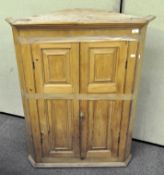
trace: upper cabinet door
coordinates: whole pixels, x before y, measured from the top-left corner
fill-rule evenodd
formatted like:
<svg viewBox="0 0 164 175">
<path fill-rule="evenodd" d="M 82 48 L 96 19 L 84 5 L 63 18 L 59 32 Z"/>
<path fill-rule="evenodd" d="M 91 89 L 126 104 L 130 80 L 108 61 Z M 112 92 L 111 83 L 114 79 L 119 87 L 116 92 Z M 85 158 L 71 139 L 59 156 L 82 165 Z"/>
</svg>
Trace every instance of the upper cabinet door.
<svg viewBox="0 0 164 175">
<path fill-rule="evenodd" d="M 124 41 L 108 41 L 106 42 L 97 42 L 81 43 L 80 52 L 80 69 L 81 67 L 80 76 L 80 92 L 83 93 L 122 93 L 123 91 L 125 68 L 127 53 L 128 42 Z"/>
<path fill-rule="evenodd" d="M 48 93 L 74 93 L 79 91 L 78 87 L 79 81 L 79 44 L 77 43 L 44 43 L 40 44 L 32 44 L 33 59 L 35 67 L 35 71 L 36 85 L 37 92 Z"/>
</svg>

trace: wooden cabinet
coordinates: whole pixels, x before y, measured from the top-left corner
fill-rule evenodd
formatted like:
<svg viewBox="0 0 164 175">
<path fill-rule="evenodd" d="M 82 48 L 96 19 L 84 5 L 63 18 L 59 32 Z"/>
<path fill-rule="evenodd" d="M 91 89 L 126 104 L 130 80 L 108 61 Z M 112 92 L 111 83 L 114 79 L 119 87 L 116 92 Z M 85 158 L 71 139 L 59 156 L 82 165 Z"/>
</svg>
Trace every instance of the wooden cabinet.
<svg viewBox="0 0 164 175">
<path fill-rule="evenodd" d="M 32 164 L 37 167 L 53 167 L 110 166 L 126 166 L 131 157 L 130 150 L 136 99 L 137 87 L 142 58 L 145 33 L 147 25 L 154 17 L 150 16 L 141 18 L 122 14 L 105 12 L 96 10 L 78 9 L 66 10 L 43 16 L 38 16 L 21 19 L 6 19 L 11 25 L 13 30 L 22 95 L 22 98 L 26 120 L 28 135 L 29 158 Z"/>
</svg>

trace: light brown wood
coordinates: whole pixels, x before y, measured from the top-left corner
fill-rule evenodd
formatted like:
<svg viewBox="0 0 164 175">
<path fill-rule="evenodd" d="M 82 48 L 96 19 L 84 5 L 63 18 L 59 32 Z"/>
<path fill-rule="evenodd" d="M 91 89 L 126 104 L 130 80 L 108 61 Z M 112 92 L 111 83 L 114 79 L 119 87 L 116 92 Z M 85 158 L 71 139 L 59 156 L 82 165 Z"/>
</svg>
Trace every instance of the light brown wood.
<svg viewBox="0 0 164 175">
<path fill-rule="evenodd" d="M 81 160 L 76 160 L 76 162 L 59 163 L 36 163 L 30 155 L 29 154 L 28 158 L 33 167 L 38 168 L 55 168 L 53 167 L 60 168 L 58 167 L 62 168 L 79 167 L 125 167 L 130 163 L 131 159 L 132 156 L 130 154 L 129 157 L 123 162 L 85 162 L 84 160 L 80 161 Z"/>
<path fill-rule="evenodd" d="M 13 25 L 43 25 L 48 24 L 53 25 L 57 24 L 61 25 L 66 24 L 92 24 L 107 24 L 118 25 L 123 24 L 121 25 L 133 24 L 137 24 L 142 25 L 154 19 L 154 16 L 136 17 L 137 16 L 128 15 L 112 12 L 102 10 L 86 9 L 66 9 L 68 10 L 63 10 L 52 13 L 45 15 L 40 16 L 34 15 L 36 16 L 26 18 L 18 19 L 15 20 L 11 18 L 7 18 L 6 20 Z"/>
<path fill-rule="evenodd" d="M 81 83 L 80 92 L 83 93 L 122 93 L 123 91 L 124 78 L 126 60 L 127 46 L 127 42 L 116 41 L 113 41 L 109 42 L 100 42 L 86 43 L 82 43 L 80 48 L 81 52 L 80 66 L 81 68 Z"/>
<path fill-rule="evenodd" d="M 121 102 L 117 101 L 112 101 L 100 100 L 98 101 L 91 101 L 85 102 L 85 105 L 81 110 L 81 111 L 85 111 L 84 114 L 84 126 L 86 127 L 83 127 L 81 132 L 86 134 L 81 135 L 85 137 L 83 139 L 83 143 L 86 148 L 84 151 L 85 159 L 99 159 L 102 161 L 117 161 L 118 159 L 118 146 L 120 127 L 119 127 L 121 119 Z"/>
<path fill-rule="evenodd" d="M 82 94 L 84 93 L 79 94 L 73 93 L 75 94 L 64 94 L 48 93 L 47 94 L 41 93 L 27 93 L 22 90 L 22 96 L 23 96 L 28 99 L 69 99 L 86 100 L 97 100 L 101 99 L 108 100 L 133 100 L 134 96 L 133 94 L 112 94 L 114 93 L 110 94 Z"/>
<path fill-rule="evenodd" d="M 40 126 L 41 126 L 42 141 L 43 157 L 73 157 L 79 157 L 79 144 L 76 144 L 79 142 L 78 139 L 79 138 L 78 133 L 79 131 L 77 127 L 78 125 L 77 111 L 73 110 L 77 108 L 76 103 L 78 102 L 71 100 L 49 100 L 47 101 L 42 101 L 46 104 L 43 104 L 43 110 L 47 110 L 46 114 L 43 114 L 39 115 L 43 118 L 40 118 L 41 122 Z"/>
<path fill-rule="evenodd" d="M 22 96 L 26 120 L 28 136 L 29 158 L 34 167 L 88 167 L 126 166 L 131 157 L 130 152 L 136 102 L 137 87 L 139 81 L 145 34 L 148 22 L 154 18 L 153 16 L 143 17 L 136 17 L 128 15 L 88 9 L 75 9 L 56 12 L 50 15 L 40 16 L 14 20 L 8 18 L 8 21 L 12 26 L 16 51 Z"/>
<path fill-rule="evenodd" d="M 74 43 L 75 44 L 69 43 L 62 43 L 54 44 L 50 43 L 52 44 L 32 44 L 33 60 L 35 68 L 36 88 L 37 92 L 48 93 L 69 93 L 78 92 L 78 90 L 77 86 L 79 77 L 78 72 L 78 58 L 79 50 L 78 52 L 79 47 L 78 44 Z"/>
<path fill-rule="evenodd" d="M 136 64 L 138 57 L 138 42 L 134 42 L 136 41 L 129 43 L 128 55 L 127 60 L 127 67 L 126 72 L 125 83 L 124 92 L 127 93 L 133 93 L 134 89 L 135 74 L 136 70 Z M 131 101 L 124 101 L 123 104 L 122 120 L 121 125 L 120 142 L 120 146 L 119 150 L 120 158 L 121 159 L 123 160 L 125 156 L 126 145 L 129 121 L 131 116 L 130 115 L 131 105 Z"/>
<path fill-rule="evenodd" d="M 137 101 L 137 97 L 139 82 L 140 82 L 141 70 L 143 62 L 144 45 L 145 41 L 145 36 L 147 28 L 147 25 L 143 27 L 141 31 L 141 39 L 140 43 L 138 47 L 138 58 L 136 64 L 136 72 L 134 86 L 134 92 L 136 97 L 132 102 L 130 117 L 128 132 L 126 147 L 126 157 L 128 156 L 131 150 L 132 134 L 132 130 L 134 125 L 135 115 Z"/>
</svg>

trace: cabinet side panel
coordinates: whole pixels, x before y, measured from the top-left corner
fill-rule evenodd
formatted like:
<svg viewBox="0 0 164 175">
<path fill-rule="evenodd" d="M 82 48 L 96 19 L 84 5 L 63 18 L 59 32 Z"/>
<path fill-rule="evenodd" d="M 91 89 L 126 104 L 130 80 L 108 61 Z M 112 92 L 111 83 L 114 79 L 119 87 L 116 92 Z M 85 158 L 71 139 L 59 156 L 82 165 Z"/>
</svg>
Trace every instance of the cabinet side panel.
<svg viewBox="0 0 164 175">
<path fill-rule="evenodd" d="M 18 43 L 19 31 L 16 27 L 12 26 L 13 36 L 15 47 L 16 57 L 17 65 L 19 76 L 19 80 L 21 89 L 24 90 L 26 85 L 25 86 L 25 81 L 23 68 L 22 59 L 21 50 L 21 46 L 19 42 Z M 26 123 L 27 137 L 28 151 L 31 156 L 34 157 L 34 148 L 32 136 L 30 121 L 30 117 L 28 109 L 28 103 L 27 99 L 23 96 L 22 95 L 22 100 L 23 106 L 25 117 Z"/>
<path fill-rule="evenodd" d="M 125 94 L 131 94 L 133 93 L 134 81 L 136 69 L 136 64 L 138 57 L 137 52 L 138 46 L 138 42 L 136 41 L 132 41 L 134 42 L 129 42 L 128 53 L 127 62 L 127 66 L 125 80 L 125 85 L 124 90 Z M 131 101 L 124 101 L 123 104 L 122 118 L 121 125 L 120 142 L 119 148 L 119 152 L 120 160 L 124 160 L 125 158 L 126 143 L 127 139 L 127 134 L 129 122 L 130 117 L 130 113 Z"/>
<path fill-rule="evenodd" d="M 31 48 L 30 44 L 26 43 L 27 44 L 23 43 L 25 44 L 21 44 L 22 63 L 23 67 L 25 82 L 25 87 L 24 92 L 27 93 L 35 93 L 35 83 L 33 66 L 32 59 Z M 41 157 L 40 137 L 40 130 L 38 114 L 37 103 L 36 99 L 29 99 L 28 102 L 28 107 L 30 118 L 30 122 L 32 133 L 33 141 L 34 145 L 35 159 L 36 161 L 40 161 Z"/>
<path fill-rule="evenodd" d="M 136 72 L 134 84 L 134 95 L 135 97 L 132 103 L 131 108 L 130 117 L 129 126 L 127 134 L 126 153 L 126 158 L 130 153 L 131 149 L 132 135 L 132 131 L 134 123 L 136 107 L 137 97 L 139 83 L 141 72 L 141 70 L 143 62 L 143 57 L 144 45 L 146 32 L 147 26 L 144 26 L 141 30 L 139 45 L 138 49 L 138 53 L 139 59 L 137 59 L 136 66 Z"/>
<path fill-rule="evenodd" d="M 15 47 L 16 49 L 17 61 L 19 73 L 21 87 L 21 91 L 34 93 L 35 91 L 35 87 L 34 82 L 35 82 L 33 74 L 33 67 L 31 54 L 31 50 L 30 46 L 27 42 L 24 44 L 20 43 L 19 39 L 19 31 L 17 28 L 13 27 L 12 26 L 14 37 Z M 27 130 L 28 136 L 29 154 L 31 154 L 37 163 L 38 162 L 39 162 L 41 157 L 40 156 L 40 134 L 38 122 L 38 116 L 37 109 L 36 100 L 30 99 L 28 100 L 22 93 L 23 104 L 25 115 Z"/>
</svg>

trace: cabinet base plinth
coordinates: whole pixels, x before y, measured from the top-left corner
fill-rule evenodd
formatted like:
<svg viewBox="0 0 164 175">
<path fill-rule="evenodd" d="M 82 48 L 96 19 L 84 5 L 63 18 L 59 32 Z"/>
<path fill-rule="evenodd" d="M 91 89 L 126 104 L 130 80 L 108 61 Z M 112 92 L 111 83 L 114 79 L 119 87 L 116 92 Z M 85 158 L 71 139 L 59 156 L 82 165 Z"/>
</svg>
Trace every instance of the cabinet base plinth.
<svg viewBox="0 0 164 175">
<path fill-rule="evenodd" d="M 123 162 L 85 162 L 69 163 L 36 163 L 33 158 L 29 154 L 28 158 L 33 167 L 40 168 L 51 168 L 55 167 L 57 168 L 64 167 L 62 168 L 75 167 L 126 167 L 129 163 L 131 159 L 132 156 L 130 154 L 129 157 Z"/>
</svg>

